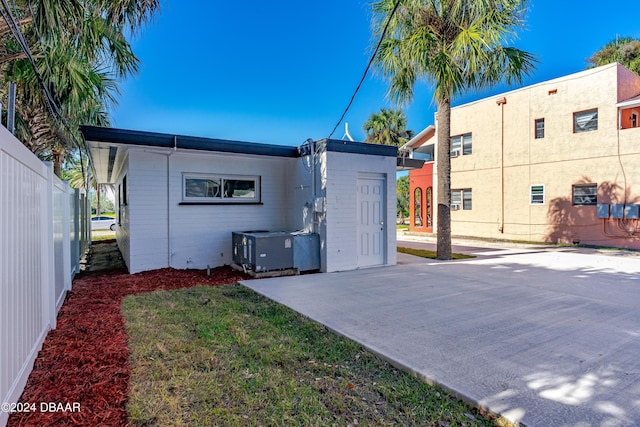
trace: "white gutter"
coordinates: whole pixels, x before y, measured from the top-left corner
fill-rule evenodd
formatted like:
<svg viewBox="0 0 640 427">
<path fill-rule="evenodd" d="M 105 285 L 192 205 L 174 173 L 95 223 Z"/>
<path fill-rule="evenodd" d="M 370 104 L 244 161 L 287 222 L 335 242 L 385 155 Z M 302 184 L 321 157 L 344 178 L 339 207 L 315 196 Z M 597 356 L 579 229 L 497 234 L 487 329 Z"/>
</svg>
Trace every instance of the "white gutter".
<svg viewBox="0 0 640 427">
<path fill-rule="evenodd" d="M 637 107 L 640 106 L 640 97 L 634 97 L 636 98 L 630 100 L 621 102 L 616 104 L 616 107 L 621 108 Z"/>
<path fill-rule="evenodd" d="M 434 125 L 430 125 L 424 129 L 419 133 L 409 140 L 409 141 L 399 148 L 399 152 L 406 151 L 412 151 L 413 149 L 413 145 L 424 138 L 430 132 L 435 130 L 435 126 Z"/>
</svg>

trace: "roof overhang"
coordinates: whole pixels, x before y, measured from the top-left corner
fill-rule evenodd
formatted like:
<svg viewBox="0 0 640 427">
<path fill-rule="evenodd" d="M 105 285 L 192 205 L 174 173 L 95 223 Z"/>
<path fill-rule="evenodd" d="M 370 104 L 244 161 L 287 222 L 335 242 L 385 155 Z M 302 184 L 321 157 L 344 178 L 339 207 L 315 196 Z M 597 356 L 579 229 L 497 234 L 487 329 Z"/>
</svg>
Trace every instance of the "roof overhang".
<svg viewBox="0 0 640 427">
<path fill-rule="evenodd" d="M 91 126 L 81 126 L 80 130 L 83 136 L 95 169 L 97 182 L 101 184 L 112 184 L 116 181 L 129 149 L 151 149 L 155 151 L 169 153 L 176 150 L 196 150 L 219 153 L 233 153 L 244 155 L 271 156 L 293 158 L 301 157 L 302 147 L 298 147 L 188 136 Z M 375 144 L 329 139 L 324 139 L 316 142 L 319 148 L 327 151 L 370 155 L 390 157 L 397 157 L 398 147 Z"/>
<path fill-rule="evenodd" d="M 435 125 L 429 125 L 405 144 L 399 148 L 399 152 L 409 152 L 418 148 L 426 142 L 430 140 L 435 134 Z"/>
<path fill-rule="evenodd" d="M 616 104 L 616 107 L 621 108 L 627 108 L 636 107 L 640 106 L 640 95 L 635 96 L 624 101 L 623 101 Z"/>
<path fill-rule="evenodd" d="M 417 169 L 421 169 L 426 161 L 424 160 L 415 159 L 402 156 L 398 156 L 397 159 L 396 171 L 405 171 Z"/>
<path fill-rule="evenodd" d="M 111 128 L 88 126 L 81 126 L 80 130 L 86 142 L 96 173 L 97 183 L 114 183 L 117 178 L 117 171 L 119 163 L 124 159 L 127 150 L 134 147 L 142 147 L 168 151 L 182 149 L 226 153 L 234 153 L 252 155 L 287 157 L 295 157 L 299 155 L 296 147 L 207 138 Z"/>
<path fill-rule="evenodd" d="M 316 142 L 320 148 L 327 151 L 336 152 L 371 155 L 387 157 L 396 157 L 399 149 L 395 146 L 347 141 L 343 140 L 324 139 Z"/>
</svg>

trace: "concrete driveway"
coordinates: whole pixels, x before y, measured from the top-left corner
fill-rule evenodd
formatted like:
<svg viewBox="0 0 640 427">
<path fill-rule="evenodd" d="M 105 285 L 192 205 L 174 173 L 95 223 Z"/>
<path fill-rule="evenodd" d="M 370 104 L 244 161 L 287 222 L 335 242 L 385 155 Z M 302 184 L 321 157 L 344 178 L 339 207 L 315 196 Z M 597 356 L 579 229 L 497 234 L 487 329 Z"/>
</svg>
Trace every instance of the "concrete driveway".
<svg viewBox="0 0 640 427">
<path fill-rule="evenodd" d="M 244 285 L 307 316 L 356 341 L 395 364 L 443 386 L 461 397 L 528 426 L 640 426 L 640 257 L 621 252 L 605 255 L 592 251 L 524 247 L 507 249 L 481 248 L 476 259 L 441 262 L 399 254 L 397 266 L 367 269 L 347 272 L 245 281 Z"/>
</svg>

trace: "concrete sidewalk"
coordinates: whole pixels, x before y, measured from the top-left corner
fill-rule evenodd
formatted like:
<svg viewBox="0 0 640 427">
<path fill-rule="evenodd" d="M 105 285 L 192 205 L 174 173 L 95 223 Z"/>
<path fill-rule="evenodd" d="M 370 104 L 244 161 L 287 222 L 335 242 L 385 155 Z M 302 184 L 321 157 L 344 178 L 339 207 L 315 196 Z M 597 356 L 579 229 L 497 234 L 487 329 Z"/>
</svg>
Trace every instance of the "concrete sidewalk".
<svg viewBox="0 0 640 427">
<path fill-rule="evenodd" d="M 244 285 L 307 316 L 356 341 L 393 363 L 441 385 L 468 400 L 528 426 L 640 426 L 640 258 L 554 250 L 538 247 L 482 248 L 477 259 L 441 262 L 398 254 L 398 266 L 334 273 L 245 281 Z"/>
</svg>

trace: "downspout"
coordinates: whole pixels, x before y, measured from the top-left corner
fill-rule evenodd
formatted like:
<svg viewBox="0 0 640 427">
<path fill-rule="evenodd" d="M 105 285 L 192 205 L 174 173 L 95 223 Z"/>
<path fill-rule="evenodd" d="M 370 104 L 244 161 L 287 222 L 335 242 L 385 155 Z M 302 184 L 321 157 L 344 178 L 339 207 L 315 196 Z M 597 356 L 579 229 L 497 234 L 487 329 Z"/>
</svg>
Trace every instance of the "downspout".
<svg viewBox="0 0 640 427">
<path fill-rule="evenodd" d="M 310 149 L 311 169 L 312 181 L 311 185 L 312 193 L 313 212 L 312 217 L 312 233 L 319 233 L 319 225 L 318 214 L 316 210 L 317 189 L 316 178 L 316 145 L 315 140 L 310 140 Z"/>
<path fill-rule="evenodd" d="M 504 234 L 505 216 L 505 182 L 504 159 L 504 106 L 507 102 L 506 97 L 502 97 L 496 101 L 497 105 L 501 107 L 501 214 L 500 225 L 499 230 L 501 234 Z"/>
<path fill-rule="evenodd" d="M 316 203 L 316 154 L 315 152 L 316 148 L 315 141 L 309 137 L 305 142 L 309 149 L 308 155 L 310 164 L 309 167 L 311 182 L 310 186 L 311 190 L 311 202 L 307 201 L 308 208 L 311 212 L 311 233 L 318 233 Z M 304 223 L 305 232 L 309 232 L 309 225 Z"/>
<path fill-rule="evenodd" d="M 173 255 L 172 250 L 172 231 L 171 222 L 170 185 L 170 158 L 173 153 L 177 151 L 177 136 L 173 136 L 174 144 L 173 151 L 169 152 L 166 156 L 167 160 L 167 168 L 166 172 L 167 176 L 166 180 L 167 198 L 167 236 L 168 240 L 167 245 L 167 267 L 171 267 L 171 259 Z"/>
</svg>

